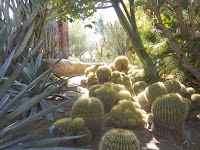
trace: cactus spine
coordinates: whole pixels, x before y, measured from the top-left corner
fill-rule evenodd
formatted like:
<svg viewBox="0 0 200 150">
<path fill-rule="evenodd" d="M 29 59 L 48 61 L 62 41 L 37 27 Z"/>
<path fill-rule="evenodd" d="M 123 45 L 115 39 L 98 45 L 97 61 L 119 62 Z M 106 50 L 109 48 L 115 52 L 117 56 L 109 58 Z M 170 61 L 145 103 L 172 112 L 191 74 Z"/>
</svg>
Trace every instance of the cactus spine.
<svg viewBox="0 0 200 150">
<path fill-rule="evenodd" d="M 154 125 L 153 130 L 156 134 L 167 136 L 168 135 L 176 136 L 177 137 L 182 136 L 183 132 L 183 125 L 185 120 L 188 113 L 188 105 L 179 94 L 175 93 L 171 93 L 158 98 L 155 100 L 152 106 L 153 120 Z"/>
<path fill-rule="evenodd" d="M 128 70 L 129 61 L 128 58 L 127 58 L 124 56 L 120 56 L 116 57 L 114 61 L 114 65 L 117 71 L 118 70 L 119 71 Z"/>
<path fill-rule="evenodd" d="M 108 131 L 103 137 L 100 143 L 100 145 L 99 150 L 140 150 L 140 147 L 139 142 L 135 134 L 128 130 L 118 129 L 115 129 Z"/>
<path fill-rule="evenodd" d="M 112 70 L 111 70 L 109 66 L 102 66 L 98 67 L 98 68 L 96 72 L 97 77 L 99 81 L 99 83 L 104 83 L 108 81 L 108 77 L 112 76 L 111 75 Z"/>
<path fill-rule="evenodd" d="M 168 93 L 180 93 L 181 91 L 181 86 L 179 82 L 175 80 L 168 80 L 170 81 L 166 81 L 164 84 L 166 88 Z"/>
<path fill-rule="evenodd" d="M 104 109 L 103 105 L 99 99 L 94 97 L 90 97 L 85 99 L 80 99 L 75 102 L 72 108 L 72 116 L 73 118 L 80 117 L 84 119 L 86 127 L 90 128 L 101 127 L 103 121 L 104 113 Z"/>
<path fill-rule="evenodd" d="M 146 87 L 148 86 L 146 82 L 142 81 L 139 81 L 133 84 L 133 91 L 135 94 L 136 95 L 137 95 L 145 90 Z"/>
<path fill-rule="evenodd" d="M 96 84 L 98 85 L 93 85 L 89 90 L 89 97 L 96 97 L 95 93 L 94 92 L 94 91 L 102 86 L 101 84 Z"/>
<path fill-rule="evenodd" d="M 163 83 L 162 82 L 158 82 L 156 83 L 155 83 L 149 86 L 145 89 L 145 94 L 147 101 L 151 104 L 154 102 L 157 97 L 167 94 L 167 91 Z"/>
</svg>

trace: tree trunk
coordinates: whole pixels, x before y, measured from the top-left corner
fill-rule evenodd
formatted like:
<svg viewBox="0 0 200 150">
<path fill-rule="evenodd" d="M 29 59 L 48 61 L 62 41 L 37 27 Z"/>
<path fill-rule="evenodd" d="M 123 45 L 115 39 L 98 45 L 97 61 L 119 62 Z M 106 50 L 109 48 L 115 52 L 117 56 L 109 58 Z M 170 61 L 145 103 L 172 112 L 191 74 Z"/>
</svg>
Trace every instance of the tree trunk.
<svg viewBox="0 0 200 150">
<path fill-rule="evenodd" d="M 63 54 L 67 59 L 69 56 L 69 40 L 68 25 L 68 20 L 67 22 L 63 22 L 62 25 L 62 39 L 63 37 L 62 43 L 62 45 L 63 49 L 62 47 L 63 53 Z"/>
<path fill-rule="evenodd" d="M 158 80 L 158 74 L 155 65 L 154 65 L 152 60 L 144 47 L 139 34 L 138 31 L 137 25 L 136 24 L 134 12 L 131 13 L 131 19 L 129 15 L 130 21 L 129 19 L 128 21 L 127 19 L 123 13 L 119 6 L 119 2 L 115 1 L 113 1 L 113 8 L 114 8 L 117 15 L 119 19 L 119 20 L 123 27 L 131 42 L 134 50 L 142 63 L 143 67 L 144 68 L 147 82 L 154 82 Z M 128 17 L 129 14 L 127 14 Z"/>
</svg>

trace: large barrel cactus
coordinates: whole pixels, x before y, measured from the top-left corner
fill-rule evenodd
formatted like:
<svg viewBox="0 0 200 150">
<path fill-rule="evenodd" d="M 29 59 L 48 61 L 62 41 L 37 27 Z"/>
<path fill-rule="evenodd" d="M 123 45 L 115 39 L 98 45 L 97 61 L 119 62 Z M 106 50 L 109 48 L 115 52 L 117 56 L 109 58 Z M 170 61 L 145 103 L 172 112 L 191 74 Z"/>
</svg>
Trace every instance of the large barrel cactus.
<svg viewBox="0 0 200 150">
<path fill-rule="evenodd" d="M 118 70 L 119 71 L 128 70 L 129 61 L 128 58 L 127 58 L 124 56 L 120 56 L 116 57 L 114 61 L 114 65 L 117 71 Z"/>
<path fill-rule="evenodd" d="M 108 81 L 108 77 L 110 77 L 112 72 L 112 71 L 109 66 L 102 66 L 98 67 L 98 68 L 96 72 L 96 73 L 99 83 L 104 83 Z"/>
<path fill-rule="evenodd" d="M 171 93 L 157 98 L 154 102 L 152 106 L 153 120 L 153 132 L 159 135 L 168 136 L 168 135 L 172 136 L 179 137 L 183 135 L 183 128 L 184 122 L 187 116 L 188 112 L 188 105 L 179 94 L 175 93 Z"/>
<path fill-rule="evenodd" d="M 103 137 L 100 143 L 100 145 L 99 150 L 140 150 L 140 145 L 138 140 L 135 134 L 128 130 L 118 129 L 113 129 L 109 131 L 103 136 Z"/>
<path fill-rule="evenodd" d="M 115 104 L 117 100 L 117 93 L 112 87 L 112 85 L 108 84 L 104 84 L 103 86 L 95 90 L 95 94 L 97 98 L 101 100 L 101 101 L 104 106 L 105 112 L 109 112 L 111 109 Z"/>
<path fill-rule="evenodd" d="M 118 105 L 115 105 L 112 109 L 106 116 L 106 123 L 110 126 L 118 128 L 127 128 L 132 129 L 141 126 L 143 126 L 146 122 L 145 118 L 146 112 L 141 109 L 140 110 L 140 106 L 137 102 L 133 102 L 128 100 L 122 100 L 118 102 Z"/>
<path fill-rule="evenodd" d="M 146 87 L 148 86 L 146 82 L 142 81 L 139 81 L 133 84 L 133 91 L 135 95 L 137 95 L 145 90 Z"/>
<path fill-rule="evenodd" d="M 162 82 L 158 82 L 156 83 L 155 83 L 149 86 L 145 89 L 145 94 L 147 101 L 151 104 L 154 102 L 157 97 L 167 94 L 167 91 L 163 83 Z"/>
<path fill-rule="evenodd" d="M 181 86 L 179 82 L 173 79 L 173 80 L 166 81 L 164 84 L 166 88 L 168 93 L 180 93 L 181 91 Z"/>
<path fill-rule="evenodd" d="M 99 128 L 97 129 L 101 128 L 102 122 L 103 124 L 104 114 L 104 108 L 102 103 L 98 98 L 92 97 L 88 97 L 90 98 L 81 99 L 77 100 L 74 104 L 72 108 L 72 116 L 73 118 L 80 117 L 84 119 L 86 127 L 88 127 L 90 129 Z"/>
</svg>

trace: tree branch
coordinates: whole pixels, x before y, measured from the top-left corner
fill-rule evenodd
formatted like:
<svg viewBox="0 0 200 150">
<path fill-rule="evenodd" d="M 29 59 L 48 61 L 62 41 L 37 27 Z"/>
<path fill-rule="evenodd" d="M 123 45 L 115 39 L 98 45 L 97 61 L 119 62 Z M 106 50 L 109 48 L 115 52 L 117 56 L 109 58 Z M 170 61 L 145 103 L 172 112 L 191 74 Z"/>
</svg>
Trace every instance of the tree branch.
<svg viewBox="0 0 200 150">
<path fill-rule="evenodd" d="M 183 50 L 179 45 L 177 41 L 175 39 L 173 35 L 166 27 L 162 22 L 161 16 L 155 11 L 155 14 L 158 20 L 158 23 L 156 25 L 166 36 L 169 40 L 170 45 L 174 51 L 175 51 L 178 58 L 181 62 L 183 67 L 193 74 L 197 79 L 199 82 L 200 80 L 200 70 L 199 70 L 192 65 L 187 59 L 186 55 L 185 55 Z"/>
<path fill-rule="evenodd" d="M 121 3 L 123 8 L 125 12 L 127 17 L 128 17 L 129 22 L 131 22 L 131 18 L 129 13 L 123 1 L 124 0 L 121 0 L 120 3 Z"/>
<path fill-rule="evenodd" d="M 191 13 L 190 24 L 191 34 L 190 39 L 192 40 L 196 39 L 195 38 L 196 27 L 194 22 L 195 18 L 195 10 L 198 5 L 198 0 L 194 0 L 192 3 L 190 0 L 189 1 Z"/>
<path fill-rule="evenodd" d="M 167 0 L 167 3 L 173 8 L 177 18 L 179 29 L 180 27 L 181 32 L 184 36 L 187 42 L 190 41 L 190 36 L 186 26 L 184 23 L 183 15 L 181 9 L 182 0 L 176 0 L 176 4 L 174 4 L 174 2 L 170 0 Z"/>
</svg>

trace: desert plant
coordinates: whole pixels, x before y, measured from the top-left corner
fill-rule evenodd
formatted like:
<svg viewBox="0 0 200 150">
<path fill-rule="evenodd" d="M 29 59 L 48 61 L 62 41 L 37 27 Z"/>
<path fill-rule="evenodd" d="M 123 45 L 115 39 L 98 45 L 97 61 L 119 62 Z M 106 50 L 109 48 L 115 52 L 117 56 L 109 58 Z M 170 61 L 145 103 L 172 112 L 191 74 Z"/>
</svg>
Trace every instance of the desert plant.
<svg viewBox="0 0 200 150">
<path fill-rule="evenodd" d="M 118 96 L 116 103 L 121 100 L 127 99 L 125 100 L 131 100 L 131 95 L 129 91 L 125 90 L 120 90 L 117 94 L 117 98 Z"/>
<path fill-rule="evenodd" d="M 180 94 L 182 95 L 180 96 L 186 97 L 186 88 L 184 84 L 180 84 L 181 88 Z"/>
<path fill-rule="evenodd" d="M 94 86 L 90 87 L 89 92 L 89 97 L 96 97 L 95 90 L 101 87 L 103 85 L 99 84 L 96 84 L 98 85 L 92 85 Z"/>
<path fill-rule="evenodd" d="M 103 86 L 95 90 L 95 92 L 94 92 L 97 98 L 101 100 L 101 101 L 104 106 L 104 108 L 105 112 L 109 112 L 113 106 L 114 106 L 117 101 L 117 93 L 112 87 L 112 85 L 108 84 L 104 84 Z"/>
<path fill-rule="evenodd" d="M 15 91 L 8 91 L 13 95 L 17 94 L 21 92 L 21 89 L 17 87 L 20 87 L 18 86 L 25 87 L 29 85 L 29 84 L 42 74 L 44 63 L 42 63 L 42 53 L 40 53 L 37 57 L 35 61 L 32 59 L 31 58 L 31 62 L 26 65 L 23 69 L 20 74 L 20 78 L 22 79 L 22 82 L 17 81 L 16 83 L 15 81 L 12 87 Z M 17 107 L 19 104 L 29 100 L 29 99 L 54 87 L 56 87 L 64 81 L 60 79 L 59 79 L 53 82 L 48 82 L 50 77 L 54 74 L 51 73 L 52 70 L 59 61 L 47 72 L 45 77 L 44 80 L 39 82 L 32 88 L 28 91 L 26 93 L 20 101 L 21 102 L 17 103 L 14 107 Z M 37 113 L 40 109 L 43 110 L 47 109 L 48 107 L 53 106 L 58 102 L 54 101 L 49 101 L 44 98 L 36 104 L 29 110 L 27 110 L 24 112 L 22 114 L 23 117 L 31 116 Z M 65 89 L 60 90 L 57 90 L 49 95 L 54 96 L 56 97 L 59 96 L 59 97 L 68 98 L 68 96 L 65 96 L 60 94 L 58 94 Z M 54 120 L 52 113 L 50 113 L 46 115 L 44 116 L 49 120 Z M 56 110 L 59 112 L 63 112 L 63 110 L 61 109 Z M 12 107 L 10 111 L 13 109 Z"/>
<path fill-rule="evenodd" d="M 90 143 L 92 138 L 92 134 L 90 130 L 88 128 L 84 127 L 83 129 L 76 133 L 77 137 L 79 135 L 86 135 L 86 136 L 75 139 L 75 142 L 80 145 L 86 145 Z"/>
<path fill-rule="evenodd" d="M 195 144 L 195 143 L 191 141 L 200 136 L 200 134 L 199 134 L 196 136 L 192 138 L 191 137 L 191 133 L 189 128 L 188 132 L 186 129 L 185 132 L 186 139 L 183 144 L 186 144 L 187 150 L 189 150 L 193 144 L 194 146 Z"/>
<path fill-rule="evenodd" d="M 124 85 L 118 84 L 113 84 L 112 86 L 113 88 L 117 93 L 122 90 L 126 90 L 125 89 Z"/>
<path fill-rule="evenodd" d="M 145 89 L 145 95 L 147 100 L 151 105 L 156 99 L 157 98 L 163 95 L 167 94 L 167 91 L 163 83 L 162 82 L 158 82 L 156 83 L 155 83 L 149 86 Z"/>
<path fill-rule="evenodd" d="M 89 85 L 94 85 L 99 83 L 98 80 L 98 79 L 95 73 L 91 72 L 87 75 L 86 83 Z"/>
<path fill-rule="evenodd" d="M 182 137 L 183 135 L 183 128 L 184 122 L 187 116 L 188 112 L 188 105 L 179 94 L 175 93 L 171 93 L 157 98 L 154 102 L 152 106 L 153 120 L 153 132 L 157 134 L 166 136 L 169 135 L 169 136 Z"/>
<path fill-rule="evenodd" d="M 192 94 L 191 99 L 191 109 L 194 110 L 199 110 L 200 112 L 200 94 Z"/>
<path fill-rule="evenodd" d="M 92 97 L 88 97 L 90 98 L 81 99 L 77 100 L 74 104 L 72 108 L 72 112 L 71 113 L 73 118 L 80 117 L 84 119 L 86 127 L 90 128 L 88 129 L 100 128 L 103 122 L 104 114 L 104 108 L 102 103 L 98 98 Z"/>
<path fill-rule="evenodd" d="M 120 56 L 116 57 L 114 61 L 114 65 L 117 71 L 118 70 L 119 71 L 128 70 L 129 61 L 128 58 L 127 58 L 124 56 Z"/>
<path fill-rule="evenodd" d="M 104 83 L 108 81 L 108 77 L 112 76 L 111 75 L 112 70 L 111 70 L 109 66 L 102 66 L 98 67 L 98 68 L 96 72 L 97 77 L 99 81 L 99 83 Z"/>
<path fill-rule="evenodd" d="M 146 82 L 142 81 L 139 81 L 133 84 L 133 91 L 136 96 L 143 91 L 144 91 L 147 86 L 148 86 Z"/>
<path fill-rule="evenodd" d="M 152 111 L 151 110 L 151 106 L 148 102 L 145 95 L 145 91 L 141 92 L 141 93 L 137 95 L 136 100 L 140 105 L 142 109 L 143 109 L 148 112 Z"/>
<path fill-rule="evenodd" d="M 181 91 L 181 86 L 179 82 L 173 79 L 174 80 L 171 80 L 164 82 L 164 84 L 166 88 L 168 93 L 180 93 Z"/>
<path fill-rule="evenodd" d="M 196 92 L 194 88 L 190 87 L 186 88 L 186 98 L 187 98 L 191 99 L 191 95 L 194 94 L 196 93 L 194 92 Z"/>
<path fill-rule="evenodd" d="M 1 90 L 0 101 L 0 120 L 1 118 L 0 127 L 0 139 L 4 142 L 0 144 L 0 149 L 7 149 L 5 148 L 14 149 L 24 149 L 28 148 L 41 147 L 51 143 L 55 143 L 69 139 L 78 138 L 74 136 L 72 137 L 53 138 L 45 139 L 37 141 L 28 142 L 26 141 L 32 139 L 38 135 L 38 132 L 24 136 L 15 139 L 17 134 L 20 129 L 24 129 L 24 127 L 38 119 L 52 112 L 69 103 L 76 98 L 70 100 L 48 108 L 34 115 L 24 119 L 15 120 L 18 122 L 14 123 L 11 121 L 15 119 L 25 111 L 29 109 L 44 98 L 57 90 L 61 88 L 62 84 L 57 87 L 54 87 L 43 92 L 38 95 L 36 95 L 23 103 L 17 106 L 11 113 L 7 114 L 8 110 L 9 110 L 21 100 L 26 93 L 28 91 L 36 85 L 46 75 L 52 70 L 52 68 L 48 70 L 39 76 L 29 84 L 22 89 L 17 95 L 15 94 L 13 98 L 12 95 L 9 91 L 12 87 L 13 83 L 15 84 L 17 78 L 22 70 L 26 65 L 41 46 L 42 42 L 34 48 L 24 60 L 21 65 L 17 67 L 11 76 L 7 80 L 2 80 L 7 69 L 12 61 L 15 50 L 15 48 L 0 69 L 0 81 L 3 81 L 3 84 L 0 89 Z M 19 143 L 24 143 L 20 145 L 16 145 Z M 83 136 L 78 136 L 81 137 Z"/>
<path fill-rule="evenodd" d="M 103 136 L 101 141 L 100 144 L 99 150 L 131 150 L 140 150 L 140 145 L 138 140 L 134 133 L 128 130 L 118 129 L 113 129 L 111 130 L 110 130 Z"/>
<path fill-rule="evenodd" d="M 126 100 L 122 100 L 118 102 L 118 105 L 115 105 L 112 109 L 106 116 L 106 123 L 110 126 L 118 128 L 127 128 L 132 129 L 137 127 L 140 126 L 144 125 L 146 121 L 145 120 L 145 115 L 146 115 L 145 111 L 144 111 L 140 109 L 140 105 L 136 102 L 134 102 Z"/>
</svg>

